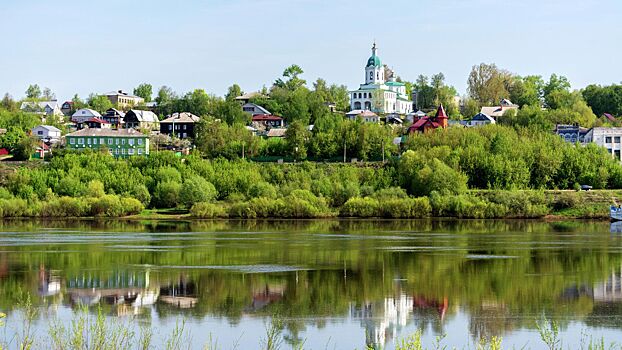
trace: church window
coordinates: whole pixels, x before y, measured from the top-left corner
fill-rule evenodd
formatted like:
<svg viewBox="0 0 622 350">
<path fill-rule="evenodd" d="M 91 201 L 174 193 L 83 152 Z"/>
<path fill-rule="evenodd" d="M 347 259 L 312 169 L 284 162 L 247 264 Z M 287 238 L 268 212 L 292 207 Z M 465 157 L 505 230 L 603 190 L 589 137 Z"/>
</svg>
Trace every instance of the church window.
<svg viewBox="0 0 622 350">
<path fill-rule="evenodd" d="M 370 79 L 373 79 L 373 72 L 370 72 Z"/>
</svg>

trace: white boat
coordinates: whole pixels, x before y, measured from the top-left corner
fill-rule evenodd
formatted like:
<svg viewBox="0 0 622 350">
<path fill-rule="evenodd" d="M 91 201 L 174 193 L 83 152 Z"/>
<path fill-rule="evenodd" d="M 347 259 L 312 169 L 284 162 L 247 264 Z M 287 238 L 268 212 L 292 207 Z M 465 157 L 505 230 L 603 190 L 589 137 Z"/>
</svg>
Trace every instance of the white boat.
<svg viewBox="0 0 622 350">
<path fill-rule="evenodd" d="M 610 209 L 610 217 L 612 221 L 622 221 L 622 207 L 615 206 L 611 206 Z"/>
</svg>

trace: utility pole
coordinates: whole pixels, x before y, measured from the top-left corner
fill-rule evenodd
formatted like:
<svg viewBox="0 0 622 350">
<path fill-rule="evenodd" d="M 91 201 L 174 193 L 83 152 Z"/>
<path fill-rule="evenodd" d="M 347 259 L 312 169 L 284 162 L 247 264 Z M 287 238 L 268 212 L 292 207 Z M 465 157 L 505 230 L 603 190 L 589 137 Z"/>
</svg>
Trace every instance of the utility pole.
<svg viewBox="0 0 622 350">
<path fill-rule="evenodd" d="M 346 141 L 344 138 L 344 149 L 343 158 L 343 162 L 346 163 Z"/>
<path fill-rule="evenodd" d="M 245 159 L 245 144 L 243 141 L 242 146 L 242 159 Z"/>
</svg>

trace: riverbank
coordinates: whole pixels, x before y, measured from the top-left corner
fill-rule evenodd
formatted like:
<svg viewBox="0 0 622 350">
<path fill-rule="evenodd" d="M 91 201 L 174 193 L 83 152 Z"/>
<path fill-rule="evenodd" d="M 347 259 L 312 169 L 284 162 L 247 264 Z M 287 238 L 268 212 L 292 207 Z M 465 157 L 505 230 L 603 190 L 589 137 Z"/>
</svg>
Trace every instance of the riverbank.
<svg viewBox="0 0 622 350">
<path fill-rule="evenodd" d="M 370 196 L 349 198 L 342 206 L 331 206 L 326 199 L 306 190 L 294 190 L 287 196 L 276 198 L 260 197 L 256 198 L 194 203 L 190 208 L 184 207 L 164 209 L 146 208 L 135 198 L 112 195 L 102 195 L 98 197 L 53 197 L 48 200 L 28 201 L 18 198 L 0 199 L 0 218 L 122 218 L 130 220 L 180 220 L 203 219 L 292 219 L 347 218 L 415 219 L 424 218 L 493 219 L 546 219 L 550 220 L 581 219 L 609 220 L 609 206 L 622 196 L 621 190 L 574 191 L 533 191 L 473 190 L 460 195 L 434 193 L 428 197 L 411 197 L 397 187 L 379 191 Z"/>
</svg>

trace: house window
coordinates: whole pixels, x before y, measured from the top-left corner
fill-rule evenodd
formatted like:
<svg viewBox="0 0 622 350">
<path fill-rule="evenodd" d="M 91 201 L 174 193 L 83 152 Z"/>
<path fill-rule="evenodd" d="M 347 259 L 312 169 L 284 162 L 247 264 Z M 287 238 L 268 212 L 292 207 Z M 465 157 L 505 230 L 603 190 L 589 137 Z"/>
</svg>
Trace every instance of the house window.
<svg viewBox="0 0 622 350">
<path fill-rule="evenodd" d="M 120 154 L 119 153 L 119 149 L 114 149 L 115 156 L 116 155 Z"/>
<path fill-rule="evenodd" d="M 183 130 L 186 130 L 186 124 L 183 124 Z M 618 136 L 618 141 L 616 142 L 619 142 L 619 138 Z"/>
<path fill-rule="evenodd" d="M 94 138 L 93 141 L 93 145 L 97 145 L 97 138 Z"/>
<path fill-rule="evenodd" d="M 125 145 L 126 141 L 125 139 L 122 139 L 121 142 L 122 145 Z"/>
<path fill-rule="evenodd" d="M 113 139 L 112 138 L 108 138 L 108 144 L 111 145 L 113 144 Z"/>
<path fill-rule="evenodd" d="M 612 141 L 612 137 L 606 137 L 605 140 L 606 143 L 611 143 Z"/>
<path fill-rule="evenodd" d="M 115 139 L 115 144 L 118 145 L 119 145 L 120 140 L 118 139 L 119 138 Z"/>
<path fill-rule="evenodd" d="M 616 136 L 618 137 L 614 137 L 614 142 L 616 143 L 620 143 L 620 138 L 621 140 L 620 136 Z"/>
<path fill-rule="evenodd" d="M 99 140 L 100 145 L 104 145 L 105 143 L 105 139 L 104 138 L 100 138 L 100 142 Z"/>
<path fill-rule="evenodd" d="M 74 145 L 75 143 L 75 139 L 74 138 L 70 138 L 70 144 Z"/>
<path fill-rule="evenodd" d="M 169 130 L 172 130 L 173 128 L 173 126 L 171 125 L 169 125 Z"/>
<path fill-rule="evenodd" d="M 137 152 L 140 156 L 143 152 L 143 150 L 139 148 L 137 151 Z"/>
<path fill-rule="evenodd" d="M 87 139 L 87 144 L 90 145 L 91 145 L 91 139 L 89 139 L 91 138 Z"/>
<path fill-rule="evenodd" d="M 37 135 L 43 135 L 43 132 L 41 131 L 36 132 L 39 134 Z"/>
<path fill-rule="evenodd" d="M 83 138 L 79 138 L 78 140 L 78 144 L 81 145 L 85 144 L 84 143 L 84 139 Z"/>
<path fill-rule="evenodd" d="M 128 142 L 129 145 L 132 146 L 134 145 L 134 139 L 129 139 Z"/>
<path fill-rule="evenodd" d="M 126 153 L 126 149 L 121 149 L 121 152 L 124 156 Z"/>
<path fill-rule="evenodd" d="M 129 155 L 133 155 L 134 153 L 134 149 L 129 149 L 128 152 Z"/>
<path fill-rule="evenodd" d="M 137 142 L 138 145 L 142 145 L 143 144 L 143 140 L 142 139 L 138 139 Z"/>
</svg>

